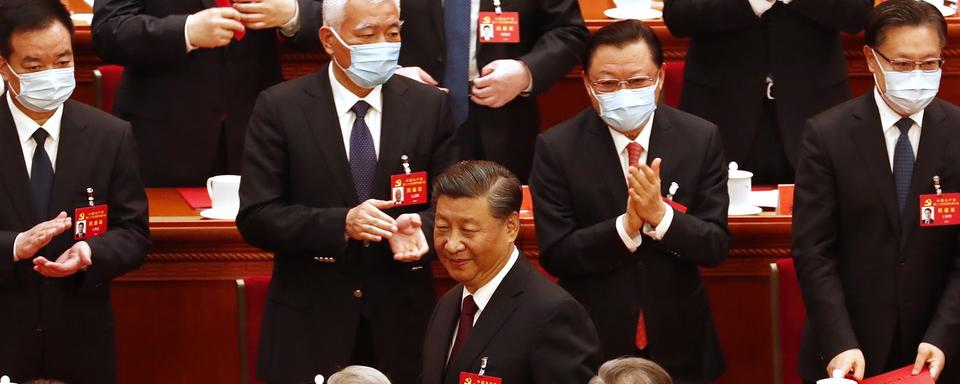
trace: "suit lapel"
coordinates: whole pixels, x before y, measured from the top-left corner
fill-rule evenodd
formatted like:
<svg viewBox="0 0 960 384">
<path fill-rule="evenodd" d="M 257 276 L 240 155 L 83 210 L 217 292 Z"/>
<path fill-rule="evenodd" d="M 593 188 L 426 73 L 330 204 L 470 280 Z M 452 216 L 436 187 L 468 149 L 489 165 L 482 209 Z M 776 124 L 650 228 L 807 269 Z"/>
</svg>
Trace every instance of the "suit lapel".
<svg viewBox="0 0 960 384">
<path fill-rule="evenodd" d="M 423 379 L 424 384 L 437 384 L 442 383 L 450 346 L 453 340 L 453 332 L 459 318 L 460 302 L 462 295 L 463 285 L 458 285 L 437 304 L 436 311 L 434 316 L 435 326 L 430 329 L 426 339 L 433 342 L 425 343 Z"/>
<path fill-rule="evenodd" d="M 886 212 L 890 226 L 897 236 L 901 235 L 900 214 L 896 201 L 896 190 L 893 175 L 889 165 L 889 160 L 878 111 L 872 91 L 861 97 L 861 106 L 854 113 L 854 117 L 859 120 L 859 125 L 852 130 L 853 142 L 863 161 L 864 167 L 870 175 L 870 179 L 874 184 L 874 190 L 878 193 L 881 204 Z"/>
<path fill-rule="evenodd" d="M 657 112 L 653 115 L 653 122 L 651 126 L 651 134 L 646 162 L 649 166 L 657 158 L 662 158 L 660 171 L 661 179 L 661 194 L 665 195 L 669 187 L 671 181 L 670 177 L 674 175 L 679 166 L 675 161 L 671 161 L 664 157 L 672 152 L 670 148 L 671 144 L 677 142 L 682 142 L 672 138 L 671 124 L 669 119 L 663 108 L 658 108 Z"/>
<path fill-rule="evenodd" d="M 72 206 L 71 196 L 79 195 L 86 186 L 79 186 L 80 178 L 84 173 L 82 167 L 88 163 L 84 160 L 90 152 L 86 141 L 81 138 L 87 126 L 76 118 L 72 103 L 68 102 L 64 106 L 54 179 L 54 184 L 52 196 L 50 217 L 43 219 L 48 220 L 61 211 L 65 211 L 72 217 L 73 211 L 76 207 Z M 104 195 L 107 191 L 101 191 Z"/>
<path fill-rule="evenodd" d="M 586 129 L 589 133 L 583 136 L 585 140 L 583 144 L 585 164 L 592 164 L 599 176 L 598 181 L 609 187 L 607 191 L 610 195 L 599 200 L 612 202 L 614 207 L 619 210 L 626 206 L 627 196 L 627 184 L 622 170 L 620 158 L 608 128 L 599 116 L 594 115 L 588 120 Z M 588 163 L 587 159 L 595 159 Z"/>
<path fill-rule="evenodd" d="M 903 228 L 900 245 L 902 251 L 910 234 L 918 227 L 919 217 L 919 201 L 917 196 L 932 191 L 932 178 L 940 172 L 939 168 L 943 157 L 947 139 L 946 128 L 943 123 L 946 116 L 939 104 L 935 102 L 926 108 L 924 115 L 917 157 L 906 207 L 901 218 Z"/>
<path fill-rule="evenodd" d="M 447 368 L 447 375 L 457 375 L 461 371 L 470 370 L 471 363 L 477 359 L 484 349 L 516 310 L 519 304 L 517 297 L 522 294 L 529 274 L 532 268 L 521 253 L 510 272 L 505 277 L 478 318 L 470 336 L 459 353 Z"/>
<path fill-rule="evenodd" d="M 2 178 L 2 188 L 5 188 L 11 199 L 12 207 L 17 215 L 22 226 L 29 227 L 36 223 L 33 208 L 33 201 L 29 178 L 23 156 L 19 137 L 5 95 L 0 102 L 0 161 L 3 165 L 0 174 Z"/>
<path fill-rule="evenodd" d="M 441 47 L 445 47 L 445 39 L 446 35 L 445 30 L 445 22 L 443 8 L 443 4 L 444 0 L 426 0 L 430 3 L 429 5 L 430 11 L 432 15 L 431 19 L 438 39 Z"/>
<path fill-rule="evenodd" d="M 344 143 L 333 97 L 328 68 L 325 66 L 314 74 L 314 84 L 305 90 L 314 99 L 303 106 L 303 111 L 307 122 L 318 146 L 318 152 L 323 159 L 323 164 L 337 182 L 331 183 L 338 191 L 344 204 L 352 206 L 358 204 L 358 199 L 355 189 L 352 175 L 344 148 Z"/>
<path fill-rule="evenodd" d="M 405 154 L 409 156 L 413 154 L 403 153 L 405 149 L 410 149 L 406 144 L 411 132 L 408 126 L 409 119 L 408 115 L 415 107 L 409 104 L 409 100 L 404 99 L 407 88 L 405 83 L 394 77 L 382 87 L 383 101 L 383 110 L 381 122 L 380 147 L 376 172 L 373 187 L 373 197 L 380 199 L 389 199 L 389 179 L 392 174 L 401 167 L 401 155 Z M 427 160 L 410 158 L 411 166 L 416 167 L 416 161 Z"/>
</svg>

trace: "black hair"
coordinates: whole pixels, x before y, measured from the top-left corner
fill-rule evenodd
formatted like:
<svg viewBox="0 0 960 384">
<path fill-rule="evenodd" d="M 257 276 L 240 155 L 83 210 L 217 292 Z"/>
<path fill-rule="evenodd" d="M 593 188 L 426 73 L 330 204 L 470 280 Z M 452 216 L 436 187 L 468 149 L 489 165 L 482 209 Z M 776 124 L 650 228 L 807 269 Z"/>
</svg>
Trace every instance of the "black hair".
<svg viewBox="0 0 960 384">
<path fill-rule="evenodd" d="M 435 201 L 441 196 L 456 198 L 473 198 L 487 196 L 487 201 L 490 207 L 491 216 L 500 219 L 505 219 L 515 212 L 519 212 L 522 201 L 522 192 L 520 180 L 511 172 L 500 164 L 491 161 L 481 160 L 460 161 L 451 166 L 436 178 L 433 185 L 432 197 Z"/>
<path fill-rule="evenodd" d="M 605 26 L 595 33 L 589 41 L 586 48 L 583 65 L 585 71 L 589 71 L 592 59 L 596 51 L 603 46 L 612 46 L 620 48 L 635 42 L 640 41 L 644 42 L 649 49 L 653 57 L 652 58 L 659 69 L 663 65 L 664 59 L 661 43 L 655 32 L 646 24 L 637 20 L 623 20 Z"/>
<path fill-rule="evenodd" d="M 11 39 L 13 34 L 21 32 L 30 32 L 45 29 L 55 22 L 61 23 L 70 33 L 72 38 L 74 34 L 74 26 L 69 12 L 60 0 L 0 0 L 0 56 L 9 59 L 13 51 Z"/>
<path fill-rule="evenodd" d="M 947 36 L 947 24 L 941 12 L 933 5 L 925 1 L 911 0 L 888 0 L 875 7 L 869 17 L 865 32 L 865 44 L 873 48 L 882 45 L 886 37 L 886 31 L 890 28 L 904 26 L 928 26 L 933 28 L 939 33 L 941 46 L 946 46 Z"/>
</svg>

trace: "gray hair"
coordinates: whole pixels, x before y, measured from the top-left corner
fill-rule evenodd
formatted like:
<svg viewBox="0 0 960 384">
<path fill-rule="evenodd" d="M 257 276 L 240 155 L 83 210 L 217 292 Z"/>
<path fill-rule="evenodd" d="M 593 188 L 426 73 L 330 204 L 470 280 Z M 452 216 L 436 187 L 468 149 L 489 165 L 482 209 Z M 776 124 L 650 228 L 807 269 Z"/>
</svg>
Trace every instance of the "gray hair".
<svg viewBox="0 0 960 384">
<path fill-rule="evenodd" d="M 339 32 L 345 17 L 345 8 L 349 0 L 322 0 L 322 15 L 323 25 L 333 28 Z M 400 0 L 392 0 L 396 6 L 399 13 L 400 10 Z M 376 4 L 388 0 L 367 0 Z"/>
<path fill-rule="evenodd" d="M 353 365 L 347 367 L 331 376 L 326 384 L 391 384 L 388 378 L 382 373 L 374 368 L 358 365 Z"/>
<path fill-rule="evenodd" d="M 672 384 L 672 380 L 666 371 L 661 367 L 652 361 L 636 357 L 623 357 L 608 361 L 601 366 L 597 376 L 590 380 L 589 384 Z"/>
</svg>

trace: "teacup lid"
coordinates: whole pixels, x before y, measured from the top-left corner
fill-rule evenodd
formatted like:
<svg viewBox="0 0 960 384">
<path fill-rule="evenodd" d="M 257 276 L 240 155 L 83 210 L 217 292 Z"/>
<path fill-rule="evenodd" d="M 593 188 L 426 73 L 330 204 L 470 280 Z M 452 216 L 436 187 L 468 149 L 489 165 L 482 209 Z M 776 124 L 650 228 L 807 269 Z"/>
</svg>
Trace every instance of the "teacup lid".
<svg viewBox="0 0 960 384">
<path fill-rule="evenodd" d="M 325 380 L 324 376 L 320 374 L 319 374 L 315 376 L 314 380 L 315 384 L 323 384 Z"/>
<path fill-rule="evenodd" d="M 735 161 L 731 161 L 729 165 L 728 176 L 729 179 L 741 179 L 752 178 L 753 174 L 752 172 L 741 170 L 738 169 L 738 165 Z"/>
<path fill-rule="evenodd" d="M 15 384 L 17 383 L 12 383 L 11 380 L 8 376 L 4 375 L 5 376 L 0 376 L 0 384 Z"/>
</svg>

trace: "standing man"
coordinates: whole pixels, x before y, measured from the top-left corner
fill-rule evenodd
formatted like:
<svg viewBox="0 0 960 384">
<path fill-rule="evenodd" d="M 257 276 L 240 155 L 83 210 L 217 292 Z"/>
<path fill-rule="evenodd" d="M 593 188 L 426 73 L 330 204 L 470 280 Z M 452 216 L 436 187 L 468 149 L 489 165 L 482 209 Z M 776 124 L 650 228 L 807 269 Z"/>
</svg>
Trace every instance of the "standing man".
<svg viewBox="0 0 960 384">
<path fill-rule="evenodd" d="M 925 364 L 933 377 L 944 383 L 958 383 L 960 369 L 950 366 L 960 352 L 960 229 L 940 215 L 935 225 L 922 222 L 921 204 L 949 210 L 940 200 L 960 197 L 960 159 L 955 148 L 960 138 L 955 122 L 960 121 L 960 108 L 936 98 L 940 80 L 948 27 L 938 9 L 923 1 L 889 0 L 876 7 L 866 27 L 864 56 L 877 85 L 873 91 L 818 115 L 808 122 L 799 161 L 793 222 L 793 255 L 808 314 L 808 322 L 802 338 L 798 369 L 801 376 L 810 383 L 829 375 L 853 375 L 857 380 L 912 364 L 916 374 Z"/>
<path fill-rule="evenodd" d="M 725 366 L 698 267 L 716 267 L 726 258 L 730 236 L 727 227 L 727 178 L 719 134 L 714 124 L 656 102 L 664 81 L 663 58 L 660 42 L 651 28 L 639 21 L 621 21 L 601 28 L 588 43 L 582 82 L 593 102 L 593 107 L 539 136 L 531 182 L 538 239 L 544 268 L 587 308 L 599 332 L 606 360 L 627 355 L 649 358 L 664 367 L 678 383 L 706 383 L 722 375 Z"/>
<path fill-rule="evenodd" d="M 147 201 L 136 166 L 136 147 L 128 124 L 95 108 L 68 100 L 75 86 L 72 40 L 74 31 L 69 13 L 59 0 L 10 0 L 0 3 L 0 73 L 10 86 L 0 102 L 0 309 L 0 371 L 17 383 L 45 377 L 80 384 L 110 384 L 116 382 L 114 324 L 109 293 L 109 281 L 140 266 L 149 244 Z M 85 229 L 76 235 L 70 224 L 85 221 Z"/>
<path fill-rule="evenodd" d="M 792 183 L 804 120 L 850 98 L 846 64 L 839 36 L 839 32 L 856 33 L 862 30 L 874 0 L 665 0 L 664 20 L 673 36 L 691 38 L 687 54 L 680 108 L 719 125 L 727 161 L 737 161 L 741 168 L 753 172 L 753 184 Z"/>
<path fill-rule="evenodd" d="M 522 384 L 586 384 L 600 364 L 600 343 L 593 323 L 580 303 L 532 266 L 514 244 L 520 228 L 519 213 L 522 200 L 521 182 L 501 165 L 488 161 L 464 161 L 452 166 L 435 181 L 433 194 L 437 210 L 435 229 L 435 245 L 439 259 L 451 277 L 459 283 L 441 298 L 430 320 L 423 354 L 424 358 L 421 384 L 491 383 L 498 377 L 503 383 Z"/>
<path fill-rule="evenodd" d="M 282 80 L 278 38 L 286 39 L 291 46 L 302 48 L 316 47 L 320 2 L 313 0 L 233 0 L 233 6 L 220 7 L 221 1 L 230 4 L 232 0 L 97 0 L 92 28 L 94 47 L 104 61 L 125 66 L 113 113 L 131 123 L 140 146 L 141 169 L 147 186 L 201 186 L 213 174 L 239 174 L 246 127 L 258 93 Z"/>
<path fill-rule="evenodd" d="M 324 0 L 324 24 L 318 35 L 332 61 L 317 72 L 271 88 L 261 94 L 251 120 L 240 189 L 241 208 L 236 223 L 245 240 L 276 255 L 262 329 L 256 376 L 269 383 L 310 383 L 318 373 L 327 376 L 348 365 L 366 365 L 381 370 L 396 383 L 415 383 L 418 377 L 425 325 L 435 302 L 434 279 L 426 255 L 433 228 L 433 210 L 428 203 L 428 182 L 455 160 L 454 130 L 443 91 L 394 74 L 401 42 L 398 0 Z M 404 188 L 404 199 L 397 204 L 391 192 L 399 182 Z"/>
<path fill-rule="evenodd" d="M 417 44 L 406 44 L 401 51 L 400 64 L 404 66 L 398 73 L 432 85 L 443 87 L 449 92 L 454 123 L 458 126 L 458 139 L 463 159 L 488 159 L 504 165 L 526 182 L 530 171 L 535 138 L 540 128 L 540 116 L 536 96 L 544 93 L 567 74 L 580 62 L 585 43 L 589 36 L 577 0 L 464 0 L 454 1 L 432 0 L 403 0 L 404 39 Z M 491 31 L 501 29 L 489 39 L 482 38 L 484 31 L 477 27 L 489 23 Z"/>
</svg>

